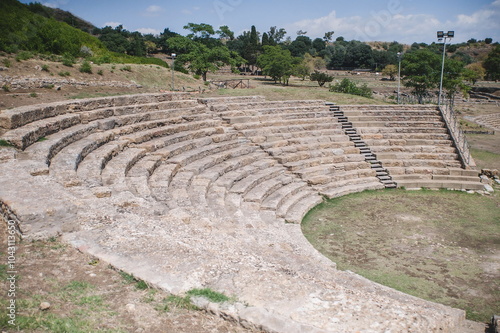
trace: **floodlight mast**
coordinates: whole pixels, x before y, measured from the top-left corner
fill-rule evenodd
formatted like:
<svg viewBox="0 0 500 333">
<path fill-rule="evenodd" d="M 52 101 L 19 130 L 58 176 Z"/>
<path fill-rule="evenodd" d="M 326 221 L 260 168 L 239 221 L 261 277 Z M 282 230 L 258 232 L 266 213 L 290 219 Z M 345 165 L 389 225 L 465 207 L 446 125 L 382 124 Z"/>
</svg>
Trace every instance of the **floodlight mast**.
<svg viewBox="0 0 500 333">
<path fill-rule="evenodd" d="M 177 55 L 174 53 L 172 53 L 171 56 L 173 61 L 172 62 L 172 91 L 176 90 L 174 88 L 174 73 L 175 59 Z"/>
<path fill-rule="evenodd" d="M 397 53 L 398 61 L 398 82 L 397 99 L 397 104 L 400 104 L 400 90 L 401 72 L 401 61 L 402 53 L 400 52 Z"/>
<path fill-rule="evenodd" d="M 442 66 L 441 71 L 440 84 L 438 100 L 438 106 L 442 105 L 441 104 L 442 88 L 443 83 L 444 67 L 445 56 L 446 42 L 447 38 L 450 39 L 454 37 L 454 31 L 449 31 L 445 34 L 444 31 L 438 31 L 437 34 L 438 42 L 443 41 L 443 47 Z"/>
</svg>

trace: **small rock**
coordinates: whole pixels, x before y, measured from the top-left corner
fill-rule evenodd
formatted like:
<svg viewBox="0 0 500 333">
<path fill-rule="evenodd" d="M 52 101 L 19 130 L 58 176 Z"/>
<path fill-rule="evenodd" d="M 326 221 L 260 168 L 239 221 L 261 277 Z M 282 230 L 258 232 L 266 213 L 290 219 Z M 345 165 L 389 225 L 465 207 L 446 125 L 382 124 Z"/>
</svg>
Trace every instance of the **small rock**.
<svg viewBox="0 0 500 333">
<path fill-rule="evenodd" d="M 487 192 L 491 193 L 495 191 L 494 190 L 492 186 L 488 184 L 484 184 L 484 188 Z"/>
<path fill-rule="evenodd" d="M 112 193 L 111 189 L 110 189 L 106 187 L 96 187 L 91 189 L 95 197 L 100 198 L 102 198 L 111 197 Z"/>
<path fill-rule="evenodd" d="M 48 175 L 49 173 L 49 168 L 40 168 L 38 169 L 34 169 L 29 173 L 33 176 Z"/>
<path fill-rule="evenodd" d="M 491 184 L 491 180 L 487 177 L 489 176 L 483 175 L 481 175 L 480 178 L 480 182 L 484 184 Z"/>
<path fill-rule="evenodd" d="M 127 304 L 126 305 L 126 310 L 129 312 L 134 312 L 135 310 L 135 304 L 129 304 L 131 303 Z"/>
<path fill-rule="evenodd" d="M 94 273 L 89 274 L 90 277 L 94 277 L 98 276 Z"/>
<path fill-rule="evenodd" d="M 47 302 L 42 302 L 39 307 L 40 309 L 40 310 L 44 311 L 49 309 L 51 306 L 51 304 Z"/>
</svg>

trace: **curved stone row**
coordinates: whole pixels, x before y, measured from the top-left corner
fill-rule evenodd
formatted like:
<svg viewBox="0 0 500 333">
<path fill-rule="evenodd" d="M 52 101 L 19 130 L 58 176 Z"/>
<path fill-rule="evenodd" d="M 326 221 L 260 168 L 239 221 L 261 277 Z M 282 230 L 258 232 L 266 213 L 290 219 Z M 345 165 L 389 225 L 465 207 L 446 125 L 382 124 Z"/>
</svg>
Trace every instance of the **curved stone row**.
<svg viewBox="0 0 500 333">
<path fill-rule="evenodd" d="M 3 111 L 0 115 L 0 125 L 7 130 L 1 137 L 19 147 L 13 158 L 0 163 L 0 200 L 20 222 L 20 228 L 28 238 L 61 233 L 69 243 L 174 294 L 197 287 L 207 286 L 237 297 L 242 302 L 217 309 L 225 315 L 270 332 L 352 332 L 360 329 L 369 332 L 455 332 L 464 322 L 464 312 L 418 299 L 368 281 L 352 273 L 337 271 L 334 264 L 318 253 L 303 237 L 299 224 L 306 213 L 326 196 L 333 197 L 357 191 L 384 187 L 323 101 L 267 101 L 259 96 L 197 99 L 188 94 L 150 94 L 84 100 Z M 378 146 L 372 141 L 380 155 L 399 139 L 389 136 L 378 138 L 384 131 L 372 132 L 367 125 L 361 132 L 382 140 Z M 397 148 L 408 153 L 415 153 L 399 141 Z M 446 140 L 440 131 L 434 141 Z"/>
<path fill-rule="evenodd" d="M 491 128 L 498 130 L 500 130 L 500 113 L 494 113 L 486 115 L 480 116 L 474 118 L 474 121 L 479 124 L 486 127 Z"/>
</svg>

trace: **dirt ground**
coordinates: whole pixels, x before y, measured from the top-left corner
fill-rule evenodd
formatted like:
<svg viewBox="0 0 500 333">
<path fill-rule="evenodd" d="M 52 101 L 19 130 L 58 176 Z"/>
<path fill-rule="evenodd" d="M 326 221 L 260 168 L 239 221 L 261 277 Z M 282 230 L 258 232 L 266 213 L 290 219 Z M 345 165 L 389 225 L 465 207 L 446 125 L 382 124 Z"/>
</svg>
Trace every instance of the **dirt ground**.
<svg viewBox="0 0 500 333">
<path fill-rule="evenodd" d="M 8 323 L 7 310 L 7 298 L 1 297 L 0 332 L 180 332 L 191 333 L 222 332 L 233 333 L 256 332 L 200 310 L 191 309 L 182 298 L 173 296 L 160 290 L 152 289 L 111 268 L 107 263 L 99 261 L 55 239 L 45 241 L 25 242 L 17 242 L 17 248 L 15 252 L 16 286 L 16 300 L 17 308 L 16 321 L 18 329 Z M 0 225 L 1 257 L 6 259 L 7 247 L 7 225 L 2 221 Z M 2 278 L 2 295 L 8 289 L 7 268 L 2 259 L 0 274 Z M 41 310 L 40 305 L 47 301 L 51 306 L 45 310 Z"/>
</svg>

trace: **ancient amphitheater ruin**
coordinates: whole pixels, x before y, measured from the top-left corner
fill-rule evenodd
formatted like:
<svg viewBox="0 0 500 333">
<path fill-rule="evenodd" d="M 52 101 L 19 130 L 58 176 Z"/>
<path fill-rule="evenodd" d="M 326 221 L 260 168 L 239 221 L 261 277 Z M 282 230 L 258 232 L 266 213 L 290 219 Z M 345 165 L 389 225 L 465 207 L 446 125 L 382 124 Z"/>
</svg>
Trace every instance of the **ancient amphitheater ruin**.
<svg viewBox="0 0 500 333">
<path fill-rule="evenodd" d="M 169 292 L 181 293 L 193 288 L 206 287 L 237 297 L 236 303 L 218 305 L 199 300 L 200 305 L 220 315 L 269 332 L 458 332 L 465 322 L 464 311 L 425 301 L 374 283 L 348 271 L 341 271 L 312 247 L 301 233 L 300 223 L 305 214 L 322 200 L 368 189 L 382 189 L 386 187 L 425 187 L 482 190 L 477 171 L 463 163 L 437 107 L 407 106 L 338 106 L 322 101 L 268 101 L 258 96 L 247 97 L 201 98 L 185 93 L 166 93 L 79 100 L 5 110 L 0 115 L 2 138 L 16 147 L 0 149 L 0 202 L 3 219 L 15 221 L 24 238 L 40 238 L 59 234 L 76 247 Z"/>
</svg>

